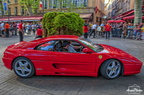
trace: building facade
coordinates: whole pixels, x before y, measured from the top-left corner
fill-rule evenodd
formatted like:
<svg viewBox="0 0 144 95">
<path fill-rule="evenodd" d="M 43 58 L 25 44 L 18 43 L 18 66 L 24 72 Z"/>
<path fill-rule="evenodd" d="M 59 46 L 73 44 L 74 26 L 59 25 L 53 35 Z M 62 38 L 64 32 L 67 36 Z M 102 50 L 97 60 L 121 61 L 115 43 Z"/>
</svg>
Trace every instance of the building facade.
<svg viewBox="0 0 144 95">
<path fill-rule="evenodd" d="M 107 2 L 106 10 L 107 18 L 110 19 L 124 19 L 124 20 L 132 18 L 131 19 L 134 17 L 134 0 L 109 0 L 108 4 Z M 142 4 L 144 7 L 144 0 L 143 0 L 143 4 Z M 144 16 L 144 13 L 143 14 Z"/>
<path fill-rule="evenodd" d="M 57 11 L 68 12 L 68 8 L 69 10 L 71 6 L 71 4 L 75 7 L 74 10 L 70 10 L 73 12 L 79 13 L 82 18 L 89 20 L 95 23 L 101 23 L 103 19 L 104 14 L 105 16 L 104 9 L 104 1 L 106 0 L 61 0 L 64 2 L 58 2 L 58 0 L 40 0 L 42 1 L 42 5 L 43 5 L 41 9 L 39 8 L 37 9 L 35 14 L 32 15 L 43 15 L 43 14 L 48 12 Z M 28 14 L 24 7 L 20 5 L 20 0 L 7 0 L 8 6 L 8 11 L 10 12 L 8 12 L 11 17 L 14 16 L 28 16 Z"/>
</svg>

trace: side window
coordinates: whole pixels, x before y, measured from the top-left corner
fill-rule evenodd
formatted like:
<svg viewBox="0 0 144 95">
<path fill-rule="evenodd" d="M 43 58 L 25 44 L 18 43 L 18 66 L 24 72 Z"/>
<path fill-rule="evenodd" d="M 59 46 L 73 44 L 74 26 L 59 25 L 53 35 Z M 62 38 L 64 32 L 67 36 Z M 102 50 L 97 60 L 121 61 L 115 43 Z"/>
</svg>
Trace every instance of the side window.
<svg viewBox="0 0 144 95">
<path fill-rule="evenodd" d="M 79 43 L 75 41 L 69 40 L 53 40 L 55 41 L 50 41 L 42 44 L 37 47 L 36 49 L 38 50 L 49 51 L 64 52 L 77 53 L 81 53 L 83 48 L 85 47 Z"/>
<path fill-rule="evenodd" d="M 57 41 L 51 41 L 44 43 L 38 46 L 37 49 L 38 50 L 50 51 L 54 51 L 54 46 L 56 42 Z"/>
<path fill-rule="evenodd" d="M 67 50 L 67 52 L 76 53 L 81 53 L 83 48 L 85 47 L 79 43 L 75 41 L 68 40 L 64 40 L 66 41 L 63 41 L 63 48 Z"/>
</svg>

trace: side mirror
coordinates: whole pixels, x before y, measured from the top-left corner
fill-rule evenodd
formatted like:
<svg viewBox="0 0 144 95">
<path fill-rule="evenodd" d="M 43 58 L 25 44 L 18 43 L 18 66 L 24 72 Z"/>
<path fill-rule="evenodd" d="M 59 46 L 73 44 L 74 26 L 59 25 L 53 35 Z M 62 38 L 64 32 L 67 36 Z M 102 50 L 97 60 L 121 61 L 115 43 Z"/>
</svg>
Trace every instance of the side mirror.
<svg viewBox="0 0 144 95">
<path fill-rule="evenodd" d="M 92 53 L 92 52 L 89 48 L 85 48 L 81 51 L 84 53 Z"/>
</svg>

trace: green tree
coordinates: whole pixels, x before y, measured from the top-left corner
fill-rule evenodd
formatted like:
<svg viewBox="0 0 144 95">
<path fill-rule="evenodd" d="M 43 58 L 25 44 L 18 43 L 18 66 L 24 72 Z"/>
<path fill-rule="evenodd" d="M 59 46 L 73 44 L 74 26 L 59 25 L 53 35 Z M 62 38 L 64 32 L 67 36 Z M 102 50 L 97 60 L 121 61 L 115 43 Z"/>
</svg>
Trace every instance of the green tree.
<svg viewBox="0 0 144 95">
<path fill-rule="evenodd" d="M 6 0 L 0 0 L 0 6 L 1 16 L 5 15 L 4 14 L 3 5 L 3 2 Z"/>
<path fill-rule="evenodd" d="M 84 24 L 84 20 L 83 19 L 79 17 L 79 14 L 70 12 L 69 13 L 59 12 L 49 12 L 47 13 L 43 16 L 42 25 L 44 28 L 44 37 L 50 36 L 53 35 L 74 35 L 81 36 L 83 33 L 83 28 L 82 28 Z"/>
<path fill-rule="evenodd" d="M 135 10 L 134 14 L 135 18 L 134 19 L 134 25 L 135 25 L 142 22 L 142 2 L 144 1 L 140 0 L 135 0 L 134 7 L 134 12 Z"/>
<path fill-rule="evenodd" d="M 0 9 L 2 17 L 3 15 L 3 6 L 2 8 L 3 4 L 2 6 L 2 0 L 0 0 Z"/>
<path fill-rule="evenodd" d="M 40 0 L 20 0 L 21 7 L 22 6 L 24 6 L 24 8 L 27 12 L 29 16 L 30 15 L 31 16 L 35 11 L 36 10 L 39 8 L 39 4 Z"/>
</svg>

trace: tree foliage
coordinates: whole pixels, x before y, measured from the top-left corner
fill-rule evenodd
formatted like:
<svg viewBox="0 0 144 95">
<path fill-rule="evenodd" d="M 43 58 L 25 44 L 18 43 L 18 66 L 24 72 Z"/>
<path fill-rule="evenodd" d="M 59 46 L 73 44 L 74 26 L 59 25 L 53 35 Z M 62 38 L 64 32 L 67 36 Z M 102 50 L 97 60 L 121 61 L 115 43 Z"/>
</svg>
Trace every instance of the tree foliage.
<svg viewBox="0 0 144 95">
<path fill-rule="evenodd" d="M 3 16 L 4 15 L 3 6 L 3 1 L 5 0 L 0 0 L 0 7 L 1 15 Z"/>
<path fill-rule="evenodd" d="M 79 17 L 79 14 L 71 12 L 67 13 L 61 12 L 49 12 L 47 13 L 43 16 L 42 25 L 43 26 L 45 31 L 44 33 L 44 37 L 46 37 L 52 35 L 74 35 L 81 36 L 83 32 L 83 29 L 82 28 L 84 24 L 84 20 L 83 19 Z"/>
<path fill-rule="evenodd" d="M 134 13 L 135 16 L 134 21 L 134 25 L 135 25 L 142 22 L 142 2 L 144 1 L 140 0 L 135 0 L 134 7 L 135 12 Z"/>
<path fill-rule="evenodd" d="M 40 0 L 20 0 L 20 3 L 24 8 L 30 16 L 35 12 L 35 9 L 36 11 L 39 7 L 39 4 Z"/>
</svg>

